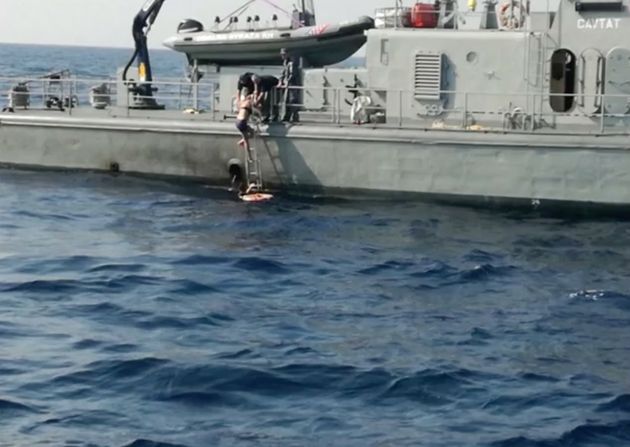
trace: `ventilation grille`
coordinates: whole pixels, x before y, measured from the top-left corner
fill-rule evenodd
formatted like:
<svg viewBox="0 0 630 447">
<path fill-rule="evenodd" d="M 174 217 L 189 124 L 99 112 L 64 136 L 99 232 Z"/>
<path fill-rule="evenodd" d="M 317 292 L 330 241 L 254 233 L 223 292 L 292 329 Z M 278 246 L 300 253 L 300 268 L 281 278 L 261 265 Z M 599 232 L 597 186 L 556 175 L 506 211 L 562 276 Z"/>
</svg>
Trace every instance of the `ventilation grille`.
<svg viewBox="0 0 630 447">
<path fill-rule="evenodd" d="M 414 95 L 416 99 L 429 100 L 439 100 L 442 82 L 442 53 L 416 53 L 415 58 L 414 89 Z"/>
</svg>

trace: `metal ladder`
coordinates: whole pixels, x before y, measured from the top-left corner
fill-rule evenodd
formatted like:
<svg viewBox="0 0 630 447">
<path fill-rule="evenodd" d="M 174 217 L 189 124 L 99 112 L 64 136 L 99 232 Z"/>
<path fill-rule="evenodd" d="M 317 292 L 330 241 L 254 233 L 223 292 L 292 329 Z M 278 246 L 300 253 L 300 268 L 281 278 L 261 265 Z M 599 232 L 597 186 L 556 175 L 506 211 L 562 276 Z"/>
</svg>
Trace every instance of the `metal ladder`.
<svg viewBox="0 0 630 447">
<path fill-rule="evenodd" d="M 260 132 L 260 126 L 259 122 L 256 122 L 253 133 L 253 137 L 250 141 L 249 151 L 246 155 L 245 166 L 247 185 L 247 193 L 257 193 L 263 191 L 263 178 L 261 164 L 257 150 L 258 144 L 261 139 Z"/>
</svg>

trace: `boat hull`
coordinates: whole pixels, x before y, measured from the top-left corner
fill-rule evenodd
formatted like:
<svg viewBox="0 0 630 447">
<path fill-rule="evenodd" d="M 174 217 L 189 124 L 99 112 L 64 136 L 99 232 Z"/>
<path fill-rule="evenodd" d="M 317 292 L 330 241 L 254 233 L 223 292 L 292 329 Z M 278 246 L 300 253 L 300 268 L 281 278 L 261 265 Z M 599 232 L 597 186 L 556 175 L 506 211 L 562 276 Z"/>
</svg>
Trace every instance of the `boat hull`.
<svg viewBox="0 0 630 447">
<path fill-rule="evenodd" d="M 337 195 L 352 193 L 388 195 L 414 194 L 456 202 L 514 202 L 536 207 L 558 202 L 574 203 L 584 207 L 595 205 L 623 208 L 630 207 L 630 149 L 627 136 L 536 135 L 536 145 L 532 147 L 532 135 L 515 133 L 507 135 L 479 132 L 438 131 L 423 133 L 413 130 L 301 125 L 290 128 L 272 125 L 264 135 L 264 148 L 258 148 L 265 180 L 270 187 L 292 191 Z M 13 166 L 109 171 L 113 165 L 121 171 L 136 174 L 185 178 L 227 186 L 230 179 L 228 164 L 236 159 L 245 162 L 236 144 L 237 136 L 233 123 L 131 118 L 102 119 L 23 116 L 18 115 L 0 117 L 0 163 Z"/>
<path fill-rule="evenodd" d="M 280 50 L 284 47 L 291 54 L 298 55 L 303 58 L 306 65 L 316 67 L 331 65 L 341 62 L 356 53 L 366 42 L 365 31 L 373 27 L 373 20 L 366 17 L 350 24 L 332 27 L 312 27 L 293 30 L 270 30 L 266 31 L 222 33 L 202 32 L 181 34 L 166 41 L 164 45 L 179 52 L 185 53 L 191 63 L 196 60 L 200 64 L 226 66 L 266 65 L 281 65 Z"/>
</svg>

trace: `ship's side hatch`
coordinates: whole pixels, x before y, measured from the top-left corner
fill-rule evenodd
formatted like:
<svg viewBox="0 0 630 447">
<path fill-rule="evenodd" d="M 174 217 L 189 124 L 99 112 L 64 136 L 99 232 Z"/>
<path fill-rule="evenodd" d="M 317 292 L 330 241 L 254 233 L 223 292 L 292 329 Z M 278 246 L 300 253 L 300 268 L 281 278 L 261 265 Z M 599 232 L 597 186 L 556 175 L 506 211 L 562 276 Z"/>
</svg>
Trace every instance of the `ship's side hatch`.
<svg viewBox="0 0 630 447">
<path fill-rule="evenodd" d="M 576 83 L 576 60 L 575 56 L 570 50 L 564 49 L 559 49 L 553 52 L 551 59 L 550 96 L 550 105 L 553 111 L 561 113 L 566 112 L 572 109 L 575 103 Z"/>
<path fill-rule="evenodd" d="M 602 96 L 604 92 L 604 77 L 605 59 L 603 54 L 597 49 L 591 48 L 583 51 L 580 55 L 578 62 L 578 76 L 579 92 L 578 103 L 583 112 L 589 115 L 595 115 L 601 113 Z"/>
<path fill-rule="evenodd" d="M 628 113 L 630 108 L 630 49 L 617 47 L 609 51 L 606 58 L 606 67 L 605 71 L 606 77 L 606 86 L 605 109 L 606 114 L 620 115 Z"/>
</svg>

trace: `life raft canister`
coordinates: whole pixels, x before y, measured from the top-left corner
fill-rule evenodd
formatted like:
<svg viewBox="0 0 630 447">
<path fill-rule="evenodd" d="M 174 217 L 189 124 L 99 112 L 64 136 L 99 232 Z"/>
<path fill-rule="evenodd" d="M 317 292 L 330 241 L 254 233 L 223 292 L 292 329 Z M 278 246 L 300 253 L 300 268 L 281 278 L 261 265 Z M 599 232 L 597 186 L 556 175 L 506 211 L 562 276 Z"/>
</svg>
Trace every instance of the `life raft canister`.
<svg viewBox="0 0 630 447">
<path fill-rule="evenodd" d="M 436 28 L 438 21 L 438 12 L 433 3 L 427 3 L 417 2 L 413 7 L 411 13 L 411 26 L 414 28 Z"/>
</svg>

